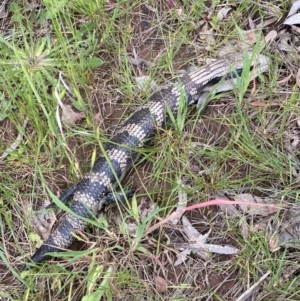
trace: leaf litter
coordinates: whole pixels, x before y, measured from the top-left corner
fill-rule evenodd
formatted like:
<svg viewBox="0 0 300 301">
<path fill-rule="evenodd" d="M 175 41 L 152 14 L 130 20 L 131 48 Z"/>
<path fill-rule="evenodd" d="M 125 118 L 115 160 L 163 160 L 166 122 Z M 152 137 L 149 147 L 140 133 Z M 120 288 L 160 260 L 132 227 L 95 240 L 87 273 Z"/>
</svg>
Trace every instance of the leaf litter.
<svg viewBox="0 0 300 301">
<path fill-rule="evenodd" d="M 209 236 L 211 232 L 211 228 L 207 233 L 202 235 L 194 228 L 190 222 L 187 217 L 183 216 L 182 218 L 183 230 L 184 233 L 187 237 L 189 243 L 187 248 L 186 248 L 177 256 L 177 260 L 175 261 L 174 266 L 177 266 L 187 260 L 187 256 L 192 252 L 195 253 L 204 259 L 208 258 L 210 253 L 214 253 L 228 255 L 238 254 L 240 250 L 232 246 L 222 246 L 214 244 L 208 244 L 206 241 Z"/>
<path fill-rule="evenodd" d="M 300 23 L 300 13 L 298 12 L 300 8 L 300 1 L 295 1 L 290 10 L 287 17 L 283 23 L 283 24 L 288 25 L 299 25 Z"/>
<path fill-rule="evenodd" d="M 277 213 L 279 209 L 278 207 L 276 208 L 269 207 L 267 210 L 263 209 L 268 207 L 269 203 L 264 203 L 264 198 L 261 198 L 258 202 L 252 203 L 253 196 L 256 200 L 259 196 L 251 195 L 245 196 L 245 194 L 236 195 L 233 201 L 223 199 L 221 203 L 220 200 L 213 200 L 208 202 L 207 205 L 212 205 L 216 206 L 217 205 L 224 208 L 225 205 L 229 209 L 225 211 L 227 215 L 230 211 L 234 213 L 230 213 L 233 217 L 234 215 L 239 216 L 250 216 L 256 218 L 259 216 L 264 216 L 269 219 L 271 215 L 271 217 L 277 216 Z M 167 217 L 166 219 L 160 221 L 159 225 L 155 225 L 146 230 L 149 234 L 149 230 L 160 227 L 165 225 L 169 222 L 171 223 L 174 218 L 177 218 L 177 220 L 182 220 L 182 224 L 185 224 L 187 229 L 191 229 L 192 226 L 188 218 L 186 222 L 186 216 L 181 216 L 186 212 L 190 210 L 194 210 L 205 206 L 198 206 L 191 205 L 194 207 L 190 208 L 187 205 L 183 208 L 181 204 L 178 208 L 177 212 L 172 215 L 172 218 Z M 280 32 L 275 30 L 272 34 L 266 36 L 266 40 L 270 47 L 277 43 L 277 46 L 283 51 L 292 52 L 293 48 L 290 43 L 290 37 L 285 38 L 278 42 L 280 36 Z M 285 237 L 282 233 L 289 233 L 296 230 L 297 225 L 293 223 L 289 223 L 285 222 L 284 226 L 286 230 L 279 229 L 280 227 L 276 230 L 280 237 Z M 215 41 L 213 35 L 214 31 L 209 28 L 208 22 L 205 27 L 203 33 L 203 37 L 206 33 L 207 35 L 211 34 L 212 38 L 209 43 L 210 49 L 214 45 Z M 191 230 L 191 232 L 189 230 L 185 233 L 187 237 L 190 236 L 186 233 L 192 233 L 197 237 L 199 235 L 200 239 L 198 239 L 202 242 L 203 237 L 214 232 L 211 228 L 207 233 L 203 235 L 199 232 L 195 233 Z M 177 11 L 177 18 L 188 19 L 188 16 L 184 14 L 182 9 L 178 8 Z M 254 43 L 255 39 L 256 39 L 255 35 L 249 34 L 250 38 L 249 39 L 249 44 Z M 275 250 L 278 246 L 285 245 L 278 239 L 274 239 L 278 245 L 274 247 Z M 249 27 L 253 30 L 255 24 L 249 18 Z M 269 276 L 268 272 L 261 277 L 257 283 L 261 284 L 262 280 L 264 280 L 263 276 Z M 163 288 L 160 292 L 166 292 L 166 281 L 164 280 Z M 245 294 L 242 294 L 238 300 L 246 300 Z M 290 81 L 291 73 L 284 79 L 286 82 Z M 293 220 L 296 217 L 286 214 L 288 220 L 292 218 Z M 240 210 L 236 205 L 240 205 L 240 202 L 245 203 L 240 206 Z M 183 200 L 185 197 L 186 193 L 182 191 Z M 226 12 L 224 17 L 227 18 L 229 12 Z M 287 241 L 291 241 L 290 236 L 285 236 L 288 238 Z M 244 47 L 242 42 L 239 47 Z M 269 224 L 271 220 L 267 220 L 267 224 Z M 267 214 L 271 211 L 275 211 L 273 213 Z M 297 9 L 292 13 L 296 14 Z M 76 117 L 75 118 L 75 123 L 77 122 Z M 192 244 L 192 240 L 188 243 Z M 157 282 L 161 282 L 159 278 Z M 161 285 L 157 285 L 157 289 Z M 249 289 L 253 288 L 253 284 Z M 284 225 L 282 221 L 281 226 Z M 287 240 L 285 238 L 281 241 Z M 63 120 L 62 116 L 59 117 Z M 250 200 L 249 204 L 246 203 Z M 262 208 L 260 211 L 258 208 Z M 173 5 L 168 5 L 171 7 Z M 200 205 L 199 203 L 195 205 Z M 204 239 L 204 244 L 206 241 Z M 292 150 L 295 152 L 295 149 Z"/>
<path fill-rule="evenodd" d="M 18 136 L 17 137 L 13 143 L 8 147 L 6 149 L 0 157 L 0 160 L 4 160 L 10 153 L 17 149 L 23 140 L 23 136 L 24 136 L 23 132 L 19 132 Z M 23 123 L 23 127 L 22 131 L 25 131 L 28 121 L 28 120 L 26 117 Z"/>
</svg>

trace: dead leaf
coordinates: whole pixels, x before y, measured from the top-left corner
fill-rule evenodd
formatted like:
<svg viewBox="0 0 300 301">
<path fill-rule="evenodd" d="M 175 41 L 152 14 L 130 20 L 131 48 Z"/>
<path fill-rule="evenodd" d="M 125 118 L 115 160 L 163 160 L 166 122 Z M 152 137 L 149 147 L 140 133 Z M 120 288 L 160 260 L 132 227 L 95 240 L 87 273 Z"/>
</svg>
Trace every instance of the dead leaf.
<svg viewBox="0 0 300 301">
<path fill-rule="evenodd" d="M 194 252 L 201 257 L 205 259 L 209 256 L 209 253 L 228 254 L 237 254 L 240 250 L 236 248 L 231 246 L 223 246 L 212 244 L 207 244 L 206 241 L 211 231 L 211 228 L 205 235 L 200 233 L 193 227 L 188 219 L 184 216 L 182 217 L 183 229 L 184 233 L 186 234 L 188 238 L 190 243 L 187 248 L 186 248 L 181 252 L 177 255 L 177 259 L 173 266 L 177 266 L 182 263 L 186 260 L 188 255 L 193 251 Z"/>
<path fill-rule="evenodd" d="M 223 246 L 212 244 L 205 244 L 205 247 L 208 252 L 220 254 L 227 255 L 231 255 L 239 253 L 239 249 L 235 248 L 236 247 L 225 245 L 227 246 Z M 192 250 L 194 249 L 192 248 L 191 248 Z"/>
<path fill-rule="evenodd" d="M 295 25 L 291 25 L 292 30 L 299 34 L 300 32 L 300 28 Z M 298 25 L 298 24 L 297 23 L 297 25 Z"/>
<path fill-rule="evenodd" d="M 299 88 L 300 88 L 300 68 L 299 68 L 297 73 L 296 76 L 296 82 Z"/>
<path fill-rule="evenodd" d="M 187 256 L 191 253 L 191 250 L 189 248 L 185 248 L 183 251 L 178 254 L 177 254 L 176 258 L 177 258 L 174 264 L 175 267 L 179 265 L 187 260 Z"/>
<path fill-rule="evenodd" d="M 280 85 L 285 83 L 289 81 L 292 76 L 292 74 L 290 74 L 290 75 L 283 79 L 279 81 L 277 81 L 277 84 Z"/>
<path fill-rule="evenodd" d="M 147 89 L 149 86 L 151 91 L 154 91 L 158 89 L 158 87 L 155 81 L 150 78 L 152 77 L 148 76 L 140 76 L 135 78 L 138 89 L 143 91 Z"/>
<path fill-rule="evenodd" d="M 212 47 L 212 46 L 216 44 L 216 41 L 214 37 L 214 31 L 211 27 L 211 29 L 207 31 L 206 42 L 207 40 L 207 46 L 204 48 L 209 51 L 210 51 Z"/>
<path fill-rule="evenodd" d="M 282 220 L 281 220 L 277 231 L 275 231 L 275 237 L 277 237 L 279 246 L 289 248 L 294 248 L 300 250 L 300 222 L 299 211 L 300 207 L 297 203 L 297 205 L 295 205 L 291 208 L 282 216 Z"/>
<path fill-rule="evenodd" d="M 264 206 L 248 205 L 250 204 L 245 205 L 239 204 L 240 208 L 246 213 L 252 216 L 255 215 L 267 216 L 274 213 L 278 211 L 278 208 L 274 208 L 270 206 Z M 245 193 L 246 194 L 241 194 L 234 196 L 234 200 L 240 202 L 252 203 L 263 204 L 272 204 L 276 205 L 276 203 L 271 201 L 269 198 L 261 198 L 254 195 L 253 194 Z"/>
<path fill-rule="evenodd" d="M 157 13 L 157 9 L 150 5 L 146 3 L 144 4 L 147 9 L 155 13 Z"/>
<path fill-rule="evenodd" d="M 269 19 L 268 19 L 263 22 L 262 27 L 263 28 L 268 26 L 278 21 L 278 18 L 274 17 Z"/>
<path fill-rule="evenodd" d="M 233 45 L 229 44 L 225 44 L 224 46 L 219 49 L 218 57 L 221 58 L 225 56 L 229 55 L 235 52 L 237 50 L 235 50 Z"/>
<path fill-rule="evenodd" d="M 263 102 L 257 101 L 252 101 L 254 102 L 250 102 L 250 106 L 251 105 L 255 107 L 267 107 L 270 105 L 268 104 Z"/>
<path fill-rule="evenodd" d="M 175 12 L 178 17 L 181 17 L 182 16 L 182 12 L 183 12 L 181 8 L 179 9 L 175 9 Z"/>
<path fill-rule="evenodd" d="M 283 24 L 287 25 L 291 25 L 300 24 L 300 13 L 296 13 L 300 8 L 300 1 L 296 1 L 292 6 L 289 12 L 287 17 L 283 23 Z"/>
<path fill-rule="evenodd" d="M 172 0 L 167 0 L 166 3 L 166 5 L 169 7 L 167 8 L 172 8 L 176 7 L 176 3 Z"/>
<path fill-rule="evenodd" d="M 295 14 L 300 8 L 300 1 L 295 1 L 291 7 L 289 12 L 287 18 L 290 17 L 290 16 Z"/>
<path fill-rule="evenodd" d="M 250 30 L 248 31 L 244 31 L 244 36 L 246 43 L 250 45 L 254 45 L 257 41 L 257 35 L 256 30 Z"/>
<path fill-rule="evenodd" d="M 0 157 L 0 160 L 4 160 L 11 152 L 17 149 L 20 144 L 23 140 L 23 133 L 21 132 L 20 131 L 17 137 L 13 143 L 8 147 L 7 148 Z M 28 119 L 26 118 L 23 123 L 23 130 L 25 131 L 28 121 Z"/>
<path fill-rule="evenodd" d="M 69 126 L 75 125 L 76 122 L 85 118 L 86 116 L 84 112 L 75 112 L 72 107 L 71 105 L 64 105 L 63 103 L 62 110 L 62 115 L 61 119 L 63 123 Z"/>
<path fill-rule="evenodd" d="M 145 198 L 143 198 L 138 206 L 138 209 L 141 222 L 142 221 L 144 221 L 148 216 L 155 208 L 154 202 L 153 204 L 149 199 Z"/>
<path fill-rule="evenodd" d="M 222 8 L 221 8 L 217 14 L 217 19 L 220 21 L 222 21 L 225 17 L 226 19 L 228 12 L 233 8 L 229 7 L 224 7 Z"/>
<path fill-rule="evenodd" d="M 163 278 L 159 276 L 156 276 L 155 279 L 155 287 L 158 293 L 166 293 L 168 290 L 168 286 L 167 281 Z"/>
<path fill-rule="evenodd" d="M 290 40 L 287 36 L 286 38 L 282 38 L 279 43 L 278 46 L 279 49 L 283 51 L 290 52 L 294 51 L 294 49 L 290 44 Z"/>
<path fill-rule="evenodd" d="M 296 25 L 300 24 L 300 13 L 296 13 L 298 14 L 293 15 L 285 20 L 283 23 L 283 24 L 288 25 Z"/>
<path fill-rule="evenodd" d="M 182 188 L 186 187 L 185 186 L 180 178 L 177 182 L 180 187 L 179 191 L 178 192 L 178 203 L 177 205 L 176 212 L 178 212 L 178 215 L 170 221 L 173 225 L 177 225 L 184 211 L 183 209 L 186 208 L 188 199 L 187 194 Z"/>
<path fill-rule="evenodd" d="M 94 115 L 94 121 L 97 123 L 101 123 L 99 122 L 103 121 L 102 112 L 99 112 Z"/>
<path fill-rule="evenodd" d="M 275 40 L 278 34 L 276 30 L 274 30 L 270 31 L 266 36 L 265 39 L 266 43 L 270 44 L 271 43 Z"/>
<path fill-rule="evenodd" d="M 263 219 L 258 222 L 254 224 L 253 229 L 256 232 L 260 232 L 258 231 L 264 230 L 266 229 L 269 223 L 269 218 L 267 219 Z"/>
<path fill-rule="evenodd" d="M 235 217 L 240 215 L 239 211 L 236 209 L 234 205 L 219 205 L 219 207 L 226 215 L 231 217 Z"/>
<path fill-rule="evenodd" d="M 253 30 L 255 30 L 257 28 L 255 23 L 254 22 L 252 18 L 249 18 L 248 20 L 250 29 Z"/>
<path fill-rule="evenodd" d="M 206 241 L 211 231 L 211 229 L 205 234 L 203 235 L 196 230 L 191 224 L 189 220 L 184 215 L 182 218 L 183 230 L 189 239 L 189 241 L 197 241 L 201 244 L 205 244 Z"/>
<path fill-rule="evenodd" d="M 4 19 L 8 16 L 9 10 L 6 4 L 7 4 L 8 0 L 2 0 L 2 3 L 0 5 L 0 19 Z"/>
<path fill-rule="evenodd" d="M 259 290 L 260 286 L 260 285 L 271 273 L 271 271 L 267 271 L 264 275 L 260 277 L 260 279 L 249 288 L 241 295 L 234 301 L 244 301 L 252 299 L 253 301 L 253 298 L 252 297 L 256 295 L 258 290 Z"/>
<path fill-rule="evenodd" d="M 208 33 L 209 29 L 209 24 L 208 22 L 204 22 L 204 24 L 200 31 L 200 39 L 206 39 L 206 34 Z"/>
<path fill-rule="evenodd" d="M 241 233 L 243 237 L 243 238 L 248 239 L 250 236 L 250 231 L 249 226 L 247 222 L 245 217 L 243 215 L 240 225 Z"/>
<path fill-rule="evenodd" d="M 269 236 L 269 239 L 268 243 L 269 249 L 272 252 L 274 252 L 280 249 L 279 240 L 278 233 L 273 234 L 270 238 Z"/>
<path fill-rule="evenodd" d="M 136 234 L 136 231 L 138 227 L 136 223 L 127 223 L 127 229 L 129 234 L 134 235 Z"/>
<path fill-rule="evenodd" d="M 31 224 L 38 232 L 42 237 L 44 242 L 47 238 L 48 238 L 51 232 L 51 230 L 56 221 L 57 221 L 56 216 L 53 211 L 49 212 L 42 211 L 36 215 L 33 215 L 31 219 Z M 43 208 L 46 208 L 51 203 L 47 200 L 44 200 Z"/>
</svg>

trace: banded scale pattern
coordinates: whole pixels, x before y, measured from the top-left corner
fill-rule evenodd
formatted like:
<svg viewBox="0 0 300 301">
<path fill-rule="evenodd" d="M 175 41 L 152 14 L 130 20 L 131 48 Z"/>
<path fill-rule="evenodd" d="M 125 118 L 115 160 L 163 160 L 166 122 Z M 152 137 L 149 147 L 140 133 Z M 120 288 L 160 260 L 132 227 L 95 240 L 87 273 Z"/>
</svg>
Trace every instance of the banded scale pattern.
<svg viewBox="0 0 300 301">
<path fill-rule="evenodd" d="M 122 179 L 139 157 L 137 148 L 146 146 L 148 141 L 154 136 L 157 127 L 164 127 L 170 122 L 169 113 L 170 110 L 175 117 L 179 107 L 179 103 L 183 96 L 187 105 L 197 102 L 198 98 L 204 91 L 208 91 L 222 80 L 223 84 L 218 89 L 219 91 L 232 89 L 232 83 L 237 74 L 241 73 L 243 66 L 243 56 L 235 54 L 231 56 L 177 77 L 161 88 L 150 96 L 149 100 L 139 107 L 123 125 L 119 130 L 104 147 L 106 155 L 102 154 L 96 161 L 91 172 L 84 176 L 81 182 L 73 187 L 74 193 L 70 208 L 74 214 L 65 213 L 64 218 L 52 234 L 36 252 L 31 259 L 36 263 L 42 261 L 45 257 L 47 253 L 56 251 L 67 248 L 74 240 L 73 234 L 82 231 L 86 228 L 87 224 L 81 217 L 86 218 L 90 218 L 98 213 L 105 201 L 105 196 L 111 192 L 117 181 Z M 264 56 L 258 55 L 252 60 L 253 72 L 252 76 L 254 77 L 268 69 L 268 59 Z"/>
</svg>

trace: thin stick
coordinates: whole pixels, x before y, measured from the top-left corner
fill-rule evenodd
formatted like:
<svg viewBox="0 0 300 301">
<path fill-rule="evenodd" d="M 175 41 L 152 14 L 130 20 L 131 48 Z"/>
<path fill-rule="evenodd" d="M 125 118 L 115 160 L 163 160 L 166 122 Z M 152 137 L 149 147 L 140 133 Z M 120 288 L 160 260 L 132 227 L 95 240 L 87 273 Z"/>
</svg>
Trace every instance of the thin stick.
<svg viewBox="0 0 300 301">
<path fill-rule="evenodd" d="M 180 216 L 185 212 L 200 208 L 204 208 L 209 206 L 224 205 L 237 205 L 241 204 L 245 205 L 264 206 L 268 207 L 277 208 L 278 210 L 285 209 L 277 205 L 267 204 L 263 204 L 250 202 L 234 201 L 219 199 L 215 199 L 206 202 L 192 205 L 185 208 L 182 208 L 174 212 L 167 217 L 156 224 L 149 228 L 145 231 L 145 234 L 148 234 L 160 227 L 162 226 L 171 220 Z"/>
</svg>

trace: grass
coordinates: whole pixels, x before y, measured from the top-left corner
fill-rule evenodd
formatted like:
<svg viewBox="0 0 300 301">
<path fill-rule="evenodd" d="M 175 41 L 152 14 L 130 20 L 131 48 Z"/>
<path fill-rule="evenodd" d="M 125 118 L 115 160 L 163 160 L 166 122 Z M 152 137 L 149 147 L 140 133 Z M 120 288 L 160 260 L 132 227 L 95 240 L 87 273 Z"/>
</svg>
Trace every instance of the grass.
<svg viewBox="0 0 300 301">
<path fill-rule="evenodd" d="M 32 217 L 46 200 L 51 201 L 89 171 L 103 144 L 121 122 L 127 118 L 149 95 L 150 91 L 136 90 L 135 77 L 141 73 L 149 75 L 159 84 L 172 77 L 176 71 L 193 64 L 204 65 L 206 58 L 215 58 L 224 45 L 239 49 L 245 42 L 244 30 L 249 30 L 249 15 L 257 25 L 271 18 L 281 19 L 288 11 L 291 5 L 286 1 L 242 1 L 233 3 L 231 12 L 222 22 L 217 19 L 217 13 L 228 2 L 176 1 L 175 8 L 172 1 L 81 1 L 33 1 L 29 4 L 20 0 L 13 0 L 4 7 L 9 14 L 1 20 L 0 54 L 1 154 L 22 132 L 24 141 L 0 163 L 1 170 L 0 179 L 0 297 L 4 300 L 168 300 L 235 300 L 269 270 L 271 275 L 255 290 L 256 300 L 299 300 L 299 250 L 283 248 L 271 253 L 269 234 L 276 233 L 276 221 L 282 221 L 282 216 L 273 216 L 262 231 L 256 231 L 255 226 L 265 221 L 260 217 L 229 218 L 218 208 L 188 212 L 190 221 L 203 233 L 212 228 L 210 242 L 216 244 L 233 244 L 242 251 L 237 257 L 213 254 L 206 261 L 192 254 L 189 260 L 178 267 L 174 267 L 176 252 L 173 239 L 183 239 L 178 232 L 162 231 L 145 237 L 147 227 L 174 211 L 180 186 L 178 180 L 183 180 L 189 203 L 200 203 L 217 195 L 230 196 L 246 192 L 284 202 L 289 209 L 299 203 L 299 145 L 290 151 L 290 146 L 299 136 L 299 92 L 293 78 L 298 72 L 296 48 L 288 54 L 280 49 L 281 36 L 267 47 L 257 43 L 255 47 L 271 58 L 272 63 L 269 72 L 253 82 L 246 71 L 233 91 L 219 95 L 201 114 L 192 108 L 181 107 L 181 114 L 174 116 L 173 125 L 166 129 L 159 130 L 151 147 L 143 150 L 141 159 L 123 182 L 123 188 L 133 184 L 137 187 L 137 193 L 131 202 L 110 208 L 83 233 L 77 235 L 78 242 L 72 246 L 72 251 L 58 254 L 58 259 L 49 261 L 24 272 L 20 270 L 21 263 L 26 262 L 43 240 L 40 233 L 31 224 Z M 86 118 L 72 126 L 63 126 L 63 137 L 57 119 L 58 98 L 78 111 L 85 113 Z M 148 70 L 141 70 L 131 64 L 127 58 L 135 51 L 142 58 L 155 64 Z M 143 199 L 147 205 L 154 203 L 158 207 L 146 220 L 142 220 L 138 207 Z M 155 278 L 158 274 L 168 281 L 168 292 L 160 293 L 155 288 Z M 273 24 L 263 28 L 260 34 L 265 35 L 278 25 Z M 127 224 L 137 224 L 134 235 L 129 233 Z M 61 75 L 73 94 L 68 93 L 59 79 Z M 204 30 L 206 26 L 213 29 L 213 37 Z M 96 122 L 93 117 L 98 113 L 101 118 Z M 295 138 L 287 138 L 287 133 L 293 134 Z M 248 234 L 243 236 L 241 226 Z"/>
</svg>

